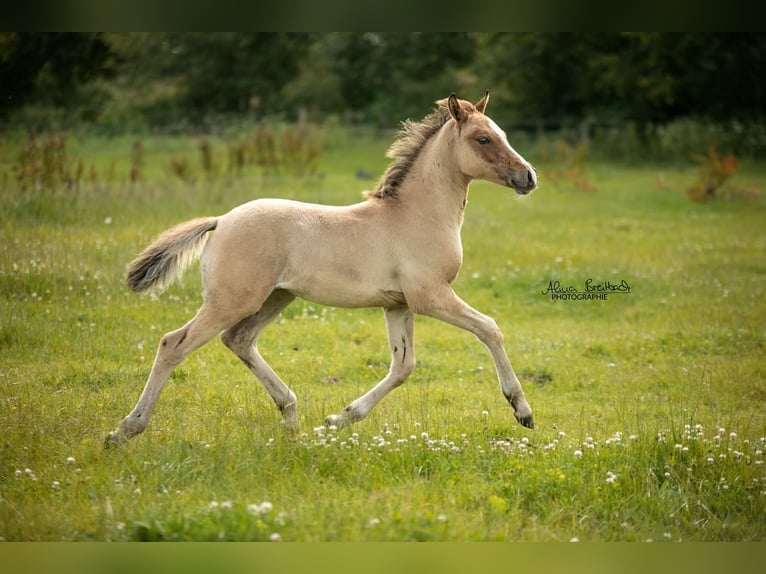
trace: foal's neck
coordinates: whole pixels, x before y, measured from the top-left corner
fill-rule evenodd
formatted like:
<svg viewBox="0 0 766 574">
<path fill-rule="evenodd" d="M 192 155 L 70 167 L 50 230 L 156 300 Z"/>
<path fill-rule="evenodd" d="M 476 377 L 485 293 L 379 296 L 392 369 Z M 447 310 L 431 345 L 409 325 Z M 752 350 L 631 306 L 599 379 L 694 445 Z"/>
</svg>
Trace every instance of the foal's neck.
<svg viewBox="0 0 766 574">
<path fill-rule="evenodd" d="M 424 146 L 408 176 L 402 184 L 401 199 L 408 203 L 411 209 L 417 209 L 432 217 L 441 220 L 446 224 L 456 224 L 458 228 L 462 225 L 464 208 L 466 204 L 469 184 L 471 179 L 460 172 L 451 135 L 448 131 L 453 127 L 447 124 L 438 131 Z"/>
</svg>

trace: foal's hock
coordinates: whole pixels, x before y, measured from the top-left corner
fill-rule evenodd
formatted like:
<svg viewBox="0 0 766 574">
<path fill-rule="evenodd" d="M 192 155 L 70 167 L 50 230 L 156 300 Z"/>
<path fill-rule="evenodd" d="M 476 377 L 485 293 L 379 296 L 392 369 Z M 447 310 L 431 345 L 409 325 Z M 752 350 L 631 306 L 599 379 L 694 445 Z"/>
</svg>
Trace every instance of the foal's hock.
<svg viewBox="0 0 766 574">
<path fill-rule="evenodd" d="M 298 421 L 296 396 L 261 356 L 256 344 L 259 333 L 297 297 L 333 307 L 383 307 L 392 357 L 388 374 L 376 385 L 337 414 L 328 415 L 326 424 L 341 427 L 364 418 L 385 395 L 404 382 L 415 366 L 413 327 L 415 314 L 431 316 L 474 333 L 487 346 L 493 358 L 502 392 L 513 407 L 516 419 L 525 427 L 533 428 L 532 412 L 504 349 L 503 336 L 493 319 L 475 310 L 457 296 L 450 286 L 462 265 L 461 229 L 470 181 L 480 179 L 515 189 L 518 194 L 528 194 L 537 184 L 536 170 L 511 147 L 504 132 L 485 114 L 489 92 L 474 105 L 453 95 L 437 102 L 436 110 L 419 122 L 406 121 L 387 154 L 393 161 L 363 202 L 339 208 L 278 199 L 260 199 L 239 206 L 219 217 L 205 217 L 183 223 L 163 233 L 128 266 L 128 286 L 137 291 L 167 287 L 194 258 L 200 257 L 204 302 L 195 316 L 186 325 L 162 337 L 149 377 L 135 407 L 107 438 L 107 447 L 144 432 L 167 377 L 188 355 L 218 334 L 266 388 L 281 412 L 284 426 L 296 428 Z"/>
</svg>

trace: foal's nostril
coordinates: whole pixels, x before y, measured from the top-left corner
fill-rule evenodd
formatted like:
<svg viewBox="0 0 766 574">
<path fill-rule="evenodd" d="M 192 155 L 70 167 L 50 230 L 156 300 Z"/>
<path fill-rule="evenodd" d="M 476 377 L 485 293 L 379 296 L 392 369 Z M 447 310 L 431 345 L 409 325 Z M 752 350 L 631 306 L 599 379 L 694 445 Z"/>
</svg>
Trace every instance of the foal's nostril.
<svg viewBox="0 0 766 574">
<path fill-rule="evenodd" d="M 517 175 L 513 175 L 510 180 L 511 186 L 520 193 L 526 194 L 536 187 L 537 181 L 536 173 L 534 168 L 528 168 L 525 173 Z"/>
<path fill-rule="evenodd" d="M 528 172 L 528 184 L 530 188 L 534 187 L 535 186 L 537 181 L 535 169 L 529 169 Z"/>
</svg>

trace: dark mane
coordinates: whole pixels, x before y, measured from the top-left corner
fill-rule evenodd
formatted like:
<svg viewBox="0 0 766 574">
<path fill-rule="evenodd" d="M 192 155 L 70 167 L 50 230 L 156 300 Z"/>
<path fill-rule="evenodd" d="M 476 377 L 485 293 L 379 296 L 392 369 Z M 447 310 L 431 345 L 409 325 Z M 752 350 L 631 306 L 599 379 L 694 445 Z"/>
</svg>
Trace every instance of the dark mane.
<svg viewBox="0 0 766 574">
<path fill-rule="evenodd" d="M 382 199 L 397 197 L 399 188 L 415 162 L 419 154 L 427 142 L 447 121 L 451 117 L 446 107 L 440 107 L 419 122 L 407 120 L 402 123 L 402 127 L 385 156 L 395 160 L 386 170 L 377 185 L 374 191 L 367 192 L 367 196 Z"/>
</svg>

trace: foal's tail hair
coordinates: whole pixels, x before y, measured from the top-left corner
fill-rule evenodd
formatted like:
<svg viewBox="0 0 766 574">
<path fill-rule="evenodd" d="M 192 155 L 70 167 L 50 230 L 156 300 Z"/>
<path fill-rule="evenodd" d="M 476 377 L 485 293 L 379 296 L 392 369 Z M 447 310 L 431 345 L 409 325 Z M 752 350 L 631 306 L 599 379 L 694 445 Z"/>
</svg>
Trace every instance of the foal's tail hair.
<svg viewBox="0 0 766 574">
<path fill-rule="evenodd" d="M 178 225 L 164 232 L 132 261 L 128 267 L 126 280 L 129 287 L 136 292 L 141 292 L 153 287 L 162 290 L 174 281 L 192 261 L 199 257 L 207 241 L 208 233 L 216 228 L 218 221 L 218 217 L 206 217 L 194 219 Z"/>
</svg>

